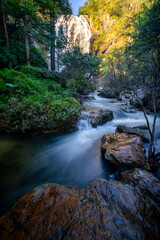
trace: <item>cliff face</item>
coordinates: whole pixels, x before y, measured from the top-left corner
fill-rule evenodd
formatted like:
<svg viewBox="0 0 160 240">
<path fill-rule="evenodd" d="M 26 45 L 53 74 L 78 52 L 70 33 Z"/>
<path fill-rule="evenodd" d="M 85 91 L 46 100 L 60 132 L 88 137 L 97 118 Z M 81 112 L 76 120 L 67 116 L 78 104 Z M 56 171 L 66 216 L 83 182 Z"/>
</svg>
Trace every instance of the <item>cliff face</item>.
<svg viewBox="0 0 160 240">
<path fill-rule="evenodd" d="M 149 7 L 153 1 L 145 0 L 104 0 L 88 0 L 84 6 L 80 8 L 79 13 L 82 14 L 87 15 L 88 20 L 90 24 L 92 32 L 92 48 L 93 52 L 100 54 L 104 54 L 112 50 L 121 48 L 125 47 L 127 43 L 130 40 L 129 35 L 132 32 L 135 19 L 135 17 L 141 13 L 142 6 L 147 5 L 145 6 Z"/>
</svg>

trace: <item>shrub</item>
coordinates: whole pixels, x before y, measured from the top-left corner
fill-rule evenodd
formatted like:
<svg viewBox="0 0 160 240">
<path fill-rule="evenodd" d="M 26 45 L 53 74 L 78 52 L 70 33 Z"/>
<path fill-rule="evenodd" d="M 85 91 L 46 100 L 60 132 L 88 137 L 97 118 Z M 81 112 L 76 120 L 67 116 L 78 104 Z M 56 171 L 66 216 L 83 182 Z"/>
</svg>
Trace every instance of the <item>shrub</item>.
<svg viewBox="0 0 160 240">
<path fill-rule="evenodd" d="M 79 105 L 78 101 L 73 98 L 69 97 L 70 91 L 67 89 L 63 89 L 61 85 L 48 78 L 43 79 L 43 70 L 26 66 L 28 67 L 23 67 L 20 71 L 14 70 L 4 69 L 4 71 L 0 71 L 0 130 L 6 132 L 34 132 L 53 131 L 58 133 L 75 128 L 75 126 L 79 112 Z"/>
</svg>

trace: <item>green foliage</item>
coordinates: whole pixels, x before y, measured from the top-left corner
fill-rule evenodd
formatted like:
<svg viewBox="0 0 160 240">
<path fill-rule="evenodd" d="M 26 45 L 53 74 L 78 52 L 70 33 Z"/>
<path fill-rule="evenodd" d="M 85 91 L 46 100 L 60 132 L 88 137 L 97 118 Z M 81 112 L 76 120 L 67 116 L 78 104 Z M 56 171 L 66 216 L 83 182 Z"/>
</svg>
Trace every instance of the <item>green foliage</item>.
<svg viewBox="0 0 160 240">
<path fill-rule="evenodd" d="M 50 48 L 50 44 L 51 40 L 55 38 L 55 31 L 51 32 L 51 17 L 56 17 L 60 14 L 71 14 L 71 8 L 68 0 L 59 0 L 55 1 L 45 0 L 39 0 L 35 1 L 31 0 L 2 0 L 0 3 L 0 52 L 0 68 L 10 67 L 14 67 L 17 65 L 24 65 L 28 64 L 26 54 L 26 47 L 29 52 L 29 59 L 32 66 L 47 68 L 48 67 L 45 60 L 47 52 Z M 29 42 L 29 47 L 26 41 L 27 38 Z M 8 33 L 8 39 L 7 41 L 6 32 Z"/>
<path fill-rule="evenodd" d="M 7 132 L 34 132 L 51 131 L 59 133 L 68 130 L 73 129 L 76 123 L 79 112 L 79 103 L 73 98 L 69 97 L 70 93 L 68 89 L 63 89 L 59 83 L 53 82 L 53 76 L 47 77 L 46 73 L 42 69 L 34 68 L 30 66 L 24 66 L 19 71 L 11 69 L 12 70 L 6 69 L 0 72 L 0 130 Z M 54 78 L 56 78 L 55 74 Z"/>
<path fill-rule="evenodd" d="M 0 47 L 0 64 L 1 68 L 6 66 L 6 67 L 8 66 L 8 62 L 10 62 L 14 65 L 18 64 L 17 63 L 17 59 L 15 55 L 11 54 L 11 52 L 8 48 L 7 46 L 3 46 L 5 47 Z"/>
<path fill-rule="evenodd" d="M 160 4 L 159 0 L 143 0 L 139 1 L 135 0 L 112 0 L 114 1 L 106 0 L 107 1 L 99 0 L 88 0 L 82 8 L 80 8 L 80 14 L 88 15 L 94 32 L 93 46 L 93 51 L 103 56 L 103 61 L 101 65 L 101 72 L 104 77 L 104 85 L 111 85 L 114 87 L 128 87 L 130 83 L 138 85 L 147 84 L 157 77 L 158 72 L 160 68 Z"/>
<path fill-rule="evenodd" d="M 94 38 L 92 46 L 94 52 L 100 54 L 105 54 L 113 50 L 124 48 L 126 44 L 129 40 L 128 33 L 131 33 L 134 27 L 132 26 L 134 25 L 133 21 L 141 12 L 143 6 L 149 8 L 155 0 L 143 0 L 139 1 L 135 0 L 96 0 L 88 0 L 83 7 L 79 9 L 79 14 L 83 14 L 88 16 L 92 26 L 92 30 L 94 33 Z"/>
<path fill-rule="evenodd" d="M 63 68 L 64 68 L 61 74 L 67 83 L 67 86 L 71 88 L 73 90 L 74 94 L 75 92 L 83 94 L 85 90 L 87 90 L 91 88 L 91 78 L 97 74 L 99 70 L 99 65 L 101 61 L 101 59 L 95 55 L 87 54 L 82 53 L 81 49 L 78 47 L 74 47 L 72 51 L 69 51 L 64 54 L 61 59 Z"/>
<path fill-rule="evenodd" d="M 3 37 L 3 35 L 0 35 L 1 46 L 0 47 L 0 68 L 8 67 L 9 66 L 9 62 L 11 63 L 12 67 L 14 67 L 18 65 L 26 65 L 26 54 L 24 36 L 24 32 L 23 28 L 17 26 L 13 32 L 12 26 L 9 26 L 9 31 L 11 31 L 10 38 L 10 48 L 9 48 L 6 46 L 4 41 L 1 41 L 1 37 Z M 30 40 L 30 58 L 32 66 L 47 68 L 47 66 L 46 62 L 40 53 L 37 49 L 32 43 Z M 1 24 L 0 27 L 1 28 L 2 28 Z"/>
<path fill-rule="evenodd" d="M 25 65 L 26 66 L 22 66 L 20 70 L 21 72 L 27 74 L 25 75 L 38 79 L 36 78 L 41 79 L 47 79 L 45 78 L 52 79 L 54 81 L 56 81 L 57 77 L 57 76 L 56 72 L 53 71 L 52 73 L 51 71 L 36 67 Z"/>
<path fill-rule="evenodd" d="M 155 0 L 151 8 L 148 8 L 144 7 L 142 12 L 140 16 L 138 16 L 137 20 L 135 23 L 135 29 L 130 35 L 132 40 L 130 46 L 126 49 L 133 52 L 131 53 L 135 55 L 138 58 L 140 55 L 148 53 L 152 51 L 158 56 L 160 53 L 160 2 Z"/>
<path fill-rule="evenodd" d="M 125 50 L 126 68 L 127 73 L 128 71 L 128 78 L 137 84 L 150 84 L 154 82 L 157 78 L 159 74 L 160 70 L 160 1 L 155 1 L 148 9 L 145 5 L 141 11 L 141 15 L 137 16 L 135 24 L 135 30 L 130 34 L 131 40 Z M 135 80 L 133 81 L 133 77 Z"/>
</svg>

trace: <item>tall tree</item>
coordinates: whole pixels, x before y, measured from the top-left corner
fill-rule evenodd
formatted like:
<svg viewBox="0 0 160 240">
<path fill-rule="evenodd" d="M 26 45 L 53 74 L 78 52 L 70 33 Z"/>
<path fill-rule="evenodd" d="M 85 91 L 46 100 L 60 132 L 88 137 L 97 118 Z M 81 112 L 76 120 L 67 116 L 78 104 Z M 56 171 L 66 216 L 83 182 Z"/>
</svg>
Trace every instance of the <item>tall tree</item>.
<svg viewBox="0 0 160 240">
<path fill-rule="evenodd" d="M 55 29 L 55 7 L 54 9 L 55 0 L 53 0 L 53 6 L 51 10 L 51 70 L 54 70 L 52 71 L 56 70 L 55 63 L 55 36 L 56 38 L 55 34 L 56 36 Z"/>
<path fill-rule="evenodd" d="M 27 65 L 31 65 L 30 59 L 30 55 L 29 38 L 29 34 L 28 23 L 27 18 L 31 17 L 30 18 L 32 22 L 33 18 L 34 13 L 35 15 L 34 11 L 36 11 L 35 6 L 35 4 L 33 0 L 22 0 L 22 12 L 24 24 L 24 28 L 25 40 L 26 51 Z"/>
<path fill-rule="evenodd" d="M 22 24 L 22 20 L 23 22 L 24 31 L 24 36 L 26 52 L 26 61 L 29 66 L 30 64 L 30 57 L 29 38 L 29 31 L 28 20 L 30 24 L 36 20 L 36 17 L 37 7 L 35 3 L 35 1 L 31 0 L 5 0 L 5 4 L 8 10 L 9 15 L 13 18 L 17 20 Z"/>
<path fill-rule="evenodd" d="M 8 47 L 8 51 L 10 48 L 9 37 L 7 25 L 6 17 L 5 6 L 5 2 L 2 0 L 1 3 L 1 8 L 3 19 L 3 23 L 5 35 L 6 41 L 6 46 Z M 10 61 L 9 59 L 9 68 L 13 67 L 12 66 L 11 62 Z"/>
<path fill-rule="evenodd" d="M 9 49 L 9 37 L 7 28 L 6 17 L 5 9 L 5 5 L 4 1 L 1 1 L 1 5 L 3 20 L 4 30 L 5 32 L 6 44 Z"/>
<path fill-rule="evenodd" d="M 40 5 L 41 7 L 41 11 L 46 14 L 47 13 L 50 19 L 50 31 L 51 49 L 50 47 L 51 55 L 51 70 L 55 71 L 55 60 L 56 62 L 55 55 L 56 42 L 55 44 L 56 39 L 55 24 L 55 23 L 59 15 L 63 14 L 66 15 L 72 14 L 72 10 L 68 0 L 38 0 L 39 7 Z"/>
<path fill-rule="evenodd" d="M 30 62 L 30 57 L 29 42 L 29 38 L 28 29 L 27 16 L 25 12 L 25 9 L 24 12 L 24 18 L 23 16 L 24 22 L 24 27 L 25 39 L 26 53 L 27 61 L 27 65 L 28 65 L 32 64 Z M 24 9 L 25 7 L 25 0 L 22 0 L 22 5 Z"/>
</svg>

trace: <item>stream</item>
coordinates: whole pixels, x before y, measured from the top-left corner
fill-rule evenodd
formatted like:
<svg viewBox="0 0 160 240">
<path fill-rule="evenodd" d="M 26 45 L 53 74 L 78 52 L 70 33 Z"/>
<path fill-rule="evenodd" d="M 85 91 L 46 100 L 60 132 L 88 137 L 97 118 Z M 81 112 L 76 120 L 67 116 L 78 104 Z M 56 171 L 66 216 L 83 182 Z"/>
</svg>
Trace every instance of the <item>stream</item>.
<svg viewBox="0 0 160 240">
<path fill-rule="evenodd" d="M 105 178 L 107 179 L 114 178 L 116 173 L 114 169 L 108 169 L 103 163 L 101 159 L 100 145 L 102 136 L 107 133 L 114 133 L 116 128 L 119 124 L 131 127 L 147 124 L 146 123 L 142 112 L 130 108 L 128 101 L 124 99 L 120 102 L 114 99 L 107 99 L 99 97 L 96 92 L 89 95 L 89 99 L 84 101 L 85 112 L 103 109 L 113 110 L 114 115 L 114 119 L 111 121 L 103 125 L 96 128 L 92 128 L 88 120 L 81 119 L 78 123 L 78 130 L 61 136 L 47 136 L 43 135 L 39 136 L 25 136 L 3 135 L 0 136 L 0 193 L 0 214 L 4 213 L 7 210 L 23 195 L 33 188 L 44 183 L 57 183 L 66 185 L 70 185 L 78 187 L 84 187 L 92 180 L 96 178 Z M 160 151 L 160 117 L 157 118 L 156 137 L 156 146 L 158 151 Z M 152 114 L 148 115 L 150 122 L 153 119 Z M 148 146 L 146 143 L 146 149 Z"/>
</svg>

